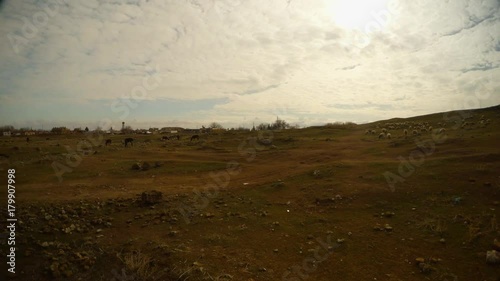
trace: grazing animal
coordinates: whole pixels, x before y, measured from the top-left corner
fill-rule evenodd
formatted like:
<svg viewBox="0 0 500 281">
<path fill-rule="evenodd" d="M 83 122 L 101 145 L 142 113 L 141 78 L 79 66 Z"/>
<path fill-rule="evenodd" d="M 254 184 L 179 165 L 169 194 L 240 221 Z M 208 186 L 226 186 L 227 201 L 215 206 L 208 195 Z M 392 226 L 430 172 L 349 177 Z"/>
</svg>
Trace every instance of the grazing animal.
<svg viewBox="0 0 500 281">
<path fill-rule="evenodd" d="M 126 138 L 124 141 L 124 146 L 127 147 L 129 143 L 133 146 L 133 143 L 134 139 L 132 138 Z"/>
<path fill-rule="evenodd" d="M 164 140 L 169 140 L 169 137 L 167 136 L 162 136 L 161 140 L 163 141 Z"/>
<path fill-rule="evenodd" d="M 447 130 L 445 128 L 441 128 L 438 130 L 438 134 L 441 134 L 445 132 Z"/>
<path fill-rule="evenodd" d="M 378 139 L 382 139 L 386 136 L 385 135 L 384 133 L 380 133 L 378 137 Z"/>
<path fill-rule="evenodd" d="M 28 136 L 26 139 L 26 142 L 28 142 L 28 144 L 30 140 Z"/>
<path fill-rule="evenodd" d="M 105 146 L 111 145 L 112 141 L 111 139 L 107 139 L 105 142 Z"/>
<path fill-rule="evenodd" d="M 193 135 L 190 139 L 190 141 L 197 140 L 199 140 L 199 135 Z"/>
<path fill-rule="evenodd" d="M 386 137 L 389 139 L 391 139 L 391 134 L 389 133 L 387 133 Z"/>
<path fill-rule="evenodd" d="M 412 134 L 413 132 L 413 135 L 419 135 L 418 131 L 417 130 L 413 130 Z"/>
</svg>

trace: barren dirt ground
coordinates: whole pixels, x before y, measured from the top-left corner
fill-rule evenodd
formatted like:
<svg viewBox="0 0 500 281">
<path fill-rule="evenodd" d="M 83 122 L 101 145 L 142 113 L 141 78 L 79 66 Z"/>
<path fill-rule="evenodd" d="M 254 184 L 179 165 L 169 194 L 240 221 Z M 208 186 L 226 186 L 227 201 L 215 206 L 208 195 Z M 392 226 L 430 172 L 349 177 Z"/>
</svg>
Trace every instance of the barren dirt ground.
<svg viewBox="0 0 500 281">
<path fill-rule="evenodd" d="M 500 193 L 500 107 L 487 109 L 470 111 L 474 125 L 458 128 L 442 114 L 377 122 L 354 126 L 330 126 L 270 132 L 227 132 L 201 136 L 200 140 L 190 142 L 187 134 L 179 140 L 160 141 L 161 135 L 103 136 L 113 140 L 110 146 L 88 144 L 86 135 L 34 136 L 28 144 L 24 137 L 0 138 L 0 164 L 4 187 L 0 192 L 2 220 L 2 275 L 7 275 L 6 263 L 7 169 L 16 169 L 16 280 L 319 280 L 500 280 L 500 266 L 486 262 L 486 251 L 499 250 L 500 230 L 498 225 Z M 423 132 L 418 136 L 404 137 L 402 128 L 390 130 L 392 138 L 379 139 L 377 134 L 364 134 L 367 129 L 380 130 L 394 122 L 427 122 L 435 128 L 446 127 L 442 134 Z M 158 202 L 144 203 L 140 193 L 154 190 L 164 194 Z M 66 171 L 59 182 L 53 168 L 54 163 Z M 134 146 L 125 148 L 121 142 L 126 137 L 134 137 Z M 479 125 L 481 114 L 492 121 L 486 126 Z M 392 173 L 394 184 L 391 188 L 386 179 L 387 172 Z M 267 137 L 273 144 L 260 144 Z"/>
</svg>

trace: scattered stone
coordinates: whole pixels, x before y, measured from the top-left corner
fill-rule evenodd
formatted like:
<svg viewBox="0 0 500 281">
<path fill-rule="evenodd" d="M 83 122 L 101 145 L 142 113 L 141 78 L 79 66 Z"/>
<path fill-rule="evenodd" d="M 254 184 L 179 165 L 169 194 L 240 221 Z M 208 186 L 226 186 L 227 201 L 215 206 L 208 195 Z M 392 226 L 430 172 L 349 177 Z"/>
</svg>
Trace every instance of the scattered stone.
<svg viewBox="0 0 500 281">
<path fill-rule="evenodd" d="M 131 168 L 133 169 L 131 170 L 141 170 L 142 168 L 142 167 L 141 163 L 137 162 L 138 163 L 134 163 Z"/>
<path fill-rule="evenodd" d="M 280 251 L 278 249 L 274 249 L 273 252 L 278 253 Z"/>
<path fill-rule="evenodd" d="M 272 140 L 270 139 L 259 139 L 258 142 L 263 145 L 270 145 L 272 144 Z"/>
<path fill-rule="evenodd" d="M 142 165 L 142 170 L 145 171 L 149 170 L 151 167 L 151 166 L 148 162 L 144 162 Z"/>
<path fill-rule="evenodd" d="M 442 259 L 438 258 L 434 258 L 432 257 L 428 260 L 432 263 L 438 263 L 442 261 Z"/>
<path fill-rule="evenodd" d="M 493 244 L 493 246 L 494 250 L 499 251 L 500 251 L 500 242 L 496 239 L 494 239 Z"/>
<path fill-rule="evenodd" d="M 388 224 L 386 224 L 384 228 L 386 231 L 390 232 L 394 229 Z"/>
<path fill-rule="evenodd" d="M 227 280 L 232 280 L 233 278 L 233 276 L 229 274 L 223 274 L 219 276 L 215 279 L 218 280 L 222 280 L 220 281 Z"/>
<path fill-rule="evenodd" d="M 153 205 L 159 203 L 162 199 L 162 193 L 158 191 L 154 190 L 150 191 L 147 191 L 142 193 L 141 196 L 141 200 L 144 205 Z"/>
<path fill-rule="evenodd" d="M 488 264 L 492 264 L 492 265 L 496 264 L 500 264 L 500 254 L 499 252 L 495 250 L 490 250 L 492 251 L 487 251 L 486 256 L 486 263 Z"/>
<path fill-rule="evenodd" d="M 432 272 L 433 270 L 434 272 L 434 269 L 430 264 L 423 262 L 418 265 L 422 273 L 428 274 Z"/>
<path fill-rule="evenodd" d="M 272 183 L 272 187 L 277 187 L 285 185 L 283 184 L 285 183 L 281 180 L 277 180 L 279 181 Z"/>
<path fill-rule="evenodd" d="M 439 241 L 439 242 L 444 244 L 445 242 L 446 244 L 446 240 L 443 238 L 442 237 Z"/>
<path fill-rule="evenodd" d="M 339 244 L 343 244 L 345 241 L 345 239 L 343 239 L 339 238 L 338 240 L 337 238 L 337 243 Z"/>
<path fill-rule="evenodd" d="M 335 203 L 335 198 L 316 198 L 315 202 L 317 206 L 318 205 L 327 205 Z"/>
<path fill-rule="evenodd" d="M 380 215 L 387 218 L 390 218 L 394 216 L 396 214 L 393 212 L 385 212 Z"/>
</svg>

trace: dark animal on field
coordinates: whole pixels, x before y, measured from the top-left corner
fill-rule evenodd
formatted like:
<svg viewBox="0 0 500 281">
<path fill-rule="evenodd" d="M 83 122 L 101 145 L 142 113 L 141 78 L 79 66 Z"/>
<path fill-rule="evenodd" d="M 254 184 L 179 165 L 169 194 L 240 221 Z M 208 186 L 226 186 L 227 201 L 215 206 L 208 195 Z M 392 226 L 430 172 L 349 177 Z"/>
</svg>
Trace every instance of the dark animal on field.
<svg viewBox="0 0 500 281">
<path fill-rule="evenodd" d="M 124 140 L 124 144 L 126 148 L 127 147 L 129 143 L 133 146 L 133 143 L 134 139 L 132 138 L 127 138 Z"/>
<path fill-rule="evenodd" d="M 26 139 L 26 142 L 28 142 L 28 144 L 30 140 L 28 136 Z"/>
<path fill-rule="evenodd" d="M 107 139 L 105 142 L 106 147 L 107 145 L 111 145 L 112 141 L 111 139 Z"/>
<path fill-rule="evenodd" d="M 197 140 L 199 140 L 199 135 L 193 135 L 190 139 L 190 141 Z"/>
<path fill-rule="evenodd" d="M 163 141 L 164 140 L 169 140 L 169 137 L 167 136 L 162 136 L 161 140 Z"/>
</svg>

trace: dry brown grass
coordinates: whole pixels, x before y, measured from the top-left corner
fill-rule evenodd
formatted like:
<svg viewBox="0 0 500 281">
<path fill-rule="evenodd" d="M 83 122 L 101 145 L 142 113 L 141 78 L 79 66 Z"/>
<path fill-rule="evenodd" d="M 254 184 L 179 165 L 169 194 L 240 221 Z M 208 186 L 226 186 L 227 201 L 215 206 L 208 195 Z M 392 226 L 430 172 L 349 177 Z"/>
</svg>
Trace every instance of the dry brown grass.
<svg viewBox="0 0 500 281">
<path fill-rule="evenodd" d="M 470 243 L 474 242 L 477 239 L 482 235 L 481 228 L 479 225 L 475 224 L 470 224 L 468 225 L 467 238 L 467 242 Z"/>
<path fill-rule="evenodd" d="M 448 228 L 447 227 L 446 220 L 443 218 L 427 218 L 423 220 L 418 224 L 420 228 L 424 229 L 433 233 L 437 234 L 441 236 L 446 232 Z"/>
<path fill-rule="evenodd" d="M 123 254 L 118 254 L 117 257 L 122 261 L 125 266 L 127 272 L 128 272 L 140 280 L 154 280 L 158 274 L 158 270 L 152 266 L 152 259 L 150 256 L 139 251 L 134 251 L 129 253 Z"/>
<path fill-rule="evenodd" d="M 399 140 L 397 146 L 364 134 L 365 129 L 374 128 L 374 124 L 358 125 L 347 129 L 345 124 L 299 130 L 274 131 L 275 150 L 254 146 L 244 140 L 258 137 L 257 132 L 229 132 L 218 136 L 204 135 L 202 140 L 190 142 L 187 135 L 179 141 L 160 142 L 157 136 L 132 136 L 140 141 L 151 139 L 150 144 L 125 148 L 119 142 L 126 136 L 113 136 L 113 146 L 95 148 L 100 153 L 85 156 L 80 165 L 64 175 L 64 181 L 59 184 L 50 165 L 34 164 L 30 159 L 43 157 L 36 147 L 65 163 L 66 144 L 76 149 L 77 136 L 62 136 L 49 140 L 33 137 L 32 143 L 0 143 L 0 153 L 11 155 L 1 167 L 18 169 L 19 188 L 16 195 L 25 202 L 37 205 L 50 203 L 67 205 L 84 200 L 104 202 L 110 199 L 124 199 L 102 207 L 95 215 L 113 218 L 113 224 L 103 229 L 103 236 L 95 241 L 96 245 L 112 253 L 124 249 L 141 249 L 137 251 L 126 250 L 114 259 L 115 267 L 138 280 L 280 280 L 285 272 L 311 255 L 318 242 L 310 237 L 324 237 L 326 231 L 335 231 L 331 241 L 344 237 L 346 242 L 313 272 L 308 272 L 308 280 L 368 280 L 388 278 L 392 280 L 424 280 L 413 264 L 401 265 L 402 258 L 412 260 L 419 256 L 440 258 L 444 261 L 435 265 L 437 271 L 428 276 L 429 280 L 452 280 L 453 275 L 462 280 L 496 280 L 498 268 L 488 266 L 475 255 L 490 241 L 497 239 L 498 228 L 496 218 L 499 192 L 496 172 L 500 167 L 497 140 L 500 136 L 500 123 L 484 134 L 478 131 L 464 132 L 462 140 L 456 137 L 457 132 L 450 129 L 446 143 L 436 145 L 436 149 L 414 173 L 398 183 L 394 192 L 390 192 L 383 174 L 386 170 L 398 174 L 401 156 L 406 159 L 416 146 L 415 139 Z M 24 257 L 19 260 L 38 264 L 29 271 L 25 265 L 19 267 L 36 274 L 38 279 L 29 279 L 21 275 L 19 280 L 53 280 L 43 274 L 43 262 L 48 258 L 42 253 L 52 249 L 36 248 L 31 257 Z M 166 199 L 150 209 L 135 203 L 136 195 L 152 189 L 162 191 Z M 213 213 L 214 217 L 189 216 L 188 224 L 176 206 L 187 206 L 193 209 L 205 200 L 209 199 L 199 213 Z M 99 259 L 89 271 L 74 273 L 110 277 L 108 259 Z M 160 162 L 162 167 L 139 172 L 130 171 L 130 165 L 137 161 Z M 228 183 L 213 199 L 204 191 L 206 184 Z M 372 232 L 370 226 L 375 221 L 395 227 L 391 233 Z M 316 205 L 315 198 L 330 198 L 340 193 L 343 199 L 331 204 Z M 239 172 L 228 176 L 222 173 L 231 160 L 240 164 Z M 47 234 L 31 231 L 25 236 L 34 236 L 33 241 L 47 241 Z M 395 217 L 373 218 L 373 211 L 378 214 L 394 209 Z M 90 234 L 84 233 L 63 236 L 78 242 Z M 479 248 L 461 244 L 475 241 L 480 235 Z M 463 197 L 459 204 L 451 204 L 450 198 Z M 31 223 L 41 230 L 45 220 Z M 321 172 L 318 177 L 310 176 L 316 169 Z M 440 234 L 446 243 L 436 243 Z M 11 150 L 14 145 L 20 146 L 18 151 Z M 159 241 L 156 248 L 149 241 Z M 483 272 L 482 278 L 478 278 L 477 271 Z M 84 277 L 80 280 L 101 280 Z M 6 199 L 5 189 L 0 195 Z M 27 209 L 20 202 L 19 209 Z M 325 142 L 328 137 L 336 141 Z"/>
</svg>

